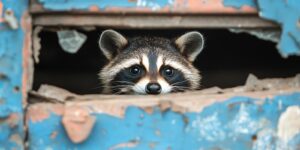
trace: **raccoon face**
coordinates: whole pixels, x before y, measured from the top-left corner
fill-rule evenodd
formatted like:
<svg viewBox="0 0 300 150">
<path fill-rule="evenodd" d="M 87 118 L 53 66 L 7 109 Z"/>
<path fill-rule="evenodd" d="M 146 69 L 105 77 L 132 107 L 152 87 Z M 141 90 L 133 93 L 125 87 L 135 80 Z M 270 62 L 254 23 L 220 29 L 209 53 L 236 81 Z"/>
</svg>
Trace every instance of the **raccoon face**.
<svg viewBox="0 0 300 150">
<path fill-rule="evenodd" d="M 197 69 L 193 67 L 192 63 L 200 52 L 202 52 L 204 40 L 202 35 L 198 32 L 189 32 L 185 34 L 173 41 L 165 38 L 157 37 L 136 37 L 127 39 L 119 33 L 113 30 L 106 30 L 100 35 L 99 45 L 102 52 L 109 61 L 109 63 L 103 68 L 99 74 L 101 80 L 104 85 L 104 93 L 129 94 L 157 94 L 175 92 L 198 89 L 201 78 Z"/>
</svg>

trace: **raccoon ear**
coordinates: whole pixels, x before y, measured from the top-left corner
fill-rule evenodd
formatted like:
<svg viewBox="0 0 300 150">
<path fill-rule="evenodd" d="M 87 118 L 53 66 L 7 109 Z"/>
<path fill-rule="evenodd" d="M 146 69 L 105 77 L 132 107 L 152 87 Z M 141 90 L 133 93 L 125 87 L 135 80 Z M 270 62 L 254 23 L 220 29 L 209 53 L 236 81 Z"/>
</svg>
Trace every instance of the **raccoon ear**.
<svg viewBox="0 0 300 150">
<path fill-rule="evenodd" d="M 128 42 L 126 38 L 119 33 L 113 30 L 107 30 L 103 31 L 100 37 L 99 42 L 99 46 L 101 50 L 107 59 L 111 60 L 112 59 L 120 52 L 120 50 L 126 46 Z"/>
<path fill-rule="evenodd" d="M 204 39 L 201 33 L 194 31 L 193 31 L 185 34 L 176 39 L 175 42 L 176 46 L 178 47 L 182 55 L 186 57 L 189 61 L 193 62 L 200 53 L 202 50 L 204 46 Z"/>
</svg>

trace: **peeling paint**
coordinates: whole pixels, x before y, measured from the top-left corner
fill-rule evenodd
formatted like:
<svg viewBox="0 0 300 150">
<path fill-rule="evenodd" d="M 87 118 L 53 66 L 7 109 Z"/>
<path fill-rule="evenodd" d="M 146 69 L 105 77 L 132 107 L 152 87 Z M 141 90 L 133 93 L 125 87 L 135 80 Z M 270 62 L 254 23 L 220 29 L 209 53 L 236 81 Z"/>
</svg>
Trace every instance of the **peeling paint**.
<svg viewBox="0 0 300 150">
<path fill-rule="evenodd" d="M 278 44 L 278 49 L 279 49 L 282 56 L 286 57 L 290 55 L 300 55 L 300 31 L 298 27 L 297 26 L 298 21 L 300 17 L 300 4 L 298 0 L 290 0 L 286 1 L 282 0 L 275 1 L 271 0 L 258 0 L 258 6 L 260 10 L 260 14 L 259 12 L 260 17 L 271 20 L 275 21 L 281 25 L 282 29 L 281 39 L 279 43 Z"/>
<path fill-rule="evenodd" d="M 269 41 L 274 42 L 276 43 L 280 41 L 280 37 L 281 33 L 280 31 L 275 29 L 276 30 L 268 29 L 230 29 L 228 30 L 234 33 L 247 33 L 256 37 L 260 39 Z"/>
<path fill-rule="evenodd" d="M 111 148 L 108 149 L 110 150 L 115 150 L 127 148 L 134 148 L 140 143 L 138 141 L 134 140 L 132 141 L 130 141 L 125 143 L 121 143 L 111 147 Z"/>
<path fill-rule="evenodd" d="M 2 18 L 3 16 L 3 4 L 1 0 L 0 2 L 0 23 L 4 22 L 4 19 Z"/>
<path fill-rule="evenodd" d="M 33 54 L 35 63 L 39 63 L 39 58 L 41 47 L 41 38 L 39 37 L 39 33 L 41 32 L 43 28 L 40 26 L 38 26 L 34 28 L 33 35 Z"/>
<path fill-rule="evenodd" d="M 298 0 L 275 0 L 277 1 L 271 0 L 224 0 L 224 2 L 223 2 L 225 6 L 232 6 L 238 8 L 245 5 L 250 5 L 257 8 L 259 12 L 259 16 L 265 19 L 270 20 L 276 22 L 281 25 L 282 30 L 280 40 L 278 43 L 277 47 L 279 51 L 283 57 L 287 57 L 292 55 L 296 55 L 300 56 L 300 32 L 299 28 L 300 8 L 300 4 Z"/>
<path fill-rule="evenodd" d="M 53 113 L 57 115 L 63 115 L 64 113 L 64 106 L 60 104 L 54 104 L 57 106 L 53 107 L 49 107 L 49 109 L 43 110 L 44 109 L 39 109 L 39 105 L 30 106 L 31 110 L 30 108 L 26 113 L 26 121 L 29 122 L 29 121 L 34 123 L 37 122 L 41 122 L 50 117 L 51 115 L 51 113 Z"/>
<path fill-rule="evenodd" d="M 271 149 L 282 148 L 294 150 L 300 143 L 297 133 L 291 137 L 284 146 L 276 133 L 279 126 L 280 118 L 291 107 L 300 105 L 300 93 L 295 93 L 276 96 L 271 99 L 267 98 L 263 100 L 259 99 L 253 99 L 249 97 L 237 97 L 231 98 L 225 101 L 209 105 L 199 112 L 192 112 L 178 113 L 171 110 L 173 109 L 161 109 L 158 104 L 157 107 L 153 107 L 153 113 L 149 114 L 142 109 L 136 106 L 127 106 L 124 118 L 116 117 L 105 113 L 101 113 L 97 111 L 92 113 L 97 119 L 93 130 L 87 140 L 77 144 L 72 142 L 66 134 L 63 126 L 60 122 L 63 115 L 52 114 L 41 122 L 33 122 L 29 120 L 29 149 L 42 149 L 49 146 L 53 149 L 87 149 L 91 150 L 96 149 L 148 149 L 154 146 L 157 149 L 170 149 L 174 150 L 191 149 L 229 149 L 234 150 L 247 149 Z M 54 132 L 58 133 L 54 139 L 50 137 Z M 280 104 L 282 109 L 277 109 Z M 48 131 L 42 130 L 47 127 Z M 86 108 L 88 106 L 84 105 L 82 107 Z M 256 101 L 260 101 L 259 105 Z M 58 105 L 52 105 L 53 107 Z"/>
<path fill-rule="evenodd" d="M 90 114 L 88 110 L 80 107 L 67 107 L 63 116 L 62 120 L 62 124 L 63 124 L 68 136 L 71 140 L 72 142 L 76 143 L 80 143 L 86 140 L 89 136 L 94 126 L 96 118 Z"/>
<path fill-rule="evenodd" d="M 280 138 L 286 143 L 292 139 L 295 136 L 300 133 L 300 107 L 298 106 L 290 106 L 292 107 L 288 107 L 286 111 L 281 115 L 279 119 L 278 132 L 278 137 Z"/>
</svg>

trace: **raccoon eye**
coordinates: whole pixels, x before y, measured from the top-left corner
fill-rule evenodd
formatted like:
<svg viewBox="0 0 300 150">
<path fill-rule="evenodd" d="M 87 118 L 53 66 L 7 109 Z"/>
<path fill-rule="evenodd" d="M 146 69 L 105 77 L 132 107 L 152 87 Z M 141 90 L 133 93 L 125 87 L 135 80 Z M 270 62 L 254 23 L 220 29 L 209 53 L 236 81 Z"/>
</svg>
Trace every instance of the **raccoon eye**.
<svg viewBox="0 0 300 150">
<path fill-rule="evenodd" d="M 167 68 L 164 68 L 163 73 L 164 75 L 170 77 L 174 75 L 174 71 L 173 68 L 169 67 L 165 67 Z"/>
<path fill-rule="evenodd" d="M 134 67 L 133 65 L 130 69 L 130 73 L 133 75 L 138 75 L 141 71 L 140 66 L 136 65 Z"/>
</svg>

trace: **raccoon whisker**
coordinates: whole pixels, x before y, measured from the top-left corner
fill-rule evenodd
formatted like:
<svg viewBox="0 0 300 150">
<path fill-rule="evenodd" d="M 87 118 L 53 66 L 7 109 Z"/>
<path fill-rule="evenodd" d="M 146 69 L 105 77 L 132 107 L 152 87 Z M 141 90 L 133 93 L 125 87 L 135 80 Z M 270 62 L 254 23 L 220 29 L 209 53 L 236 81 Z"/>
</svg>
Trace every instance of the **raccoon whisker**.
<svg viewBox="0 0 300 150">
<path fill-rule="evenodd" d="M 173 88 L 182 89 L 190 89 L 190 87 L 178 86 L 172 86 Z"/>
<path fill-rule="evenodd" d="M 177 85 L 172 85 L 172 87 L 180 87 L 187 88 L 191 88 L 189 86 L 185 86 Z"/>
<path fill-rule="evenodd" d="M 136 84 L 135 83 L 127 81 L 113 81 L 113 83 L 124 83 L 132 85 Z"/>
<path fill-rule="evenodd" d="M 114 86 L 100 86 L 96 88 L 108 88 L 121 87 L 125 87 L 129 85 L 116 85 Z"/>
<path fill-rule="evenodd" d="M 114 94 L 128 94 L 133 91 L 129 91 L 134 87 L 130 85 L 124 85 L 123 87 L 119 88 L 119 89 L 120 90 L 113 93 Z M 125 92 L 121 90 L 123 89 L 121 88 L 132 88 L 130 90 Z M 118 89 L 118 88 L 119 87 L 114 87 L 114 88 L 111 89 Z"/>
<path fill-rule="evenodd" d="M 110 88 L 114 86 L 99 86 L 91 88 L 91 90 L 103 88 Z M 117 86 L 121 86 L 123 85 L 119 85 Z"/>
<path fill-rule="evenodd" d="M 188 82 L 188 80 L 184 80 L 182 81 L 173 83 L 172 85 L 171 83 L 171 86 L 175 86 L 177 84 Z"/>
<path fill-rule="evenodd" d="M 140 86 L 134 86 L 140 91 L 144 91 L 144 89 Z"/>
<path fill-rule="evenodd" d="M 190 90 L 190 87 L 182 86 L 173 86 L 171 87 L 177 90 L 185 91 L 186 90 Z"/>
</svg>

